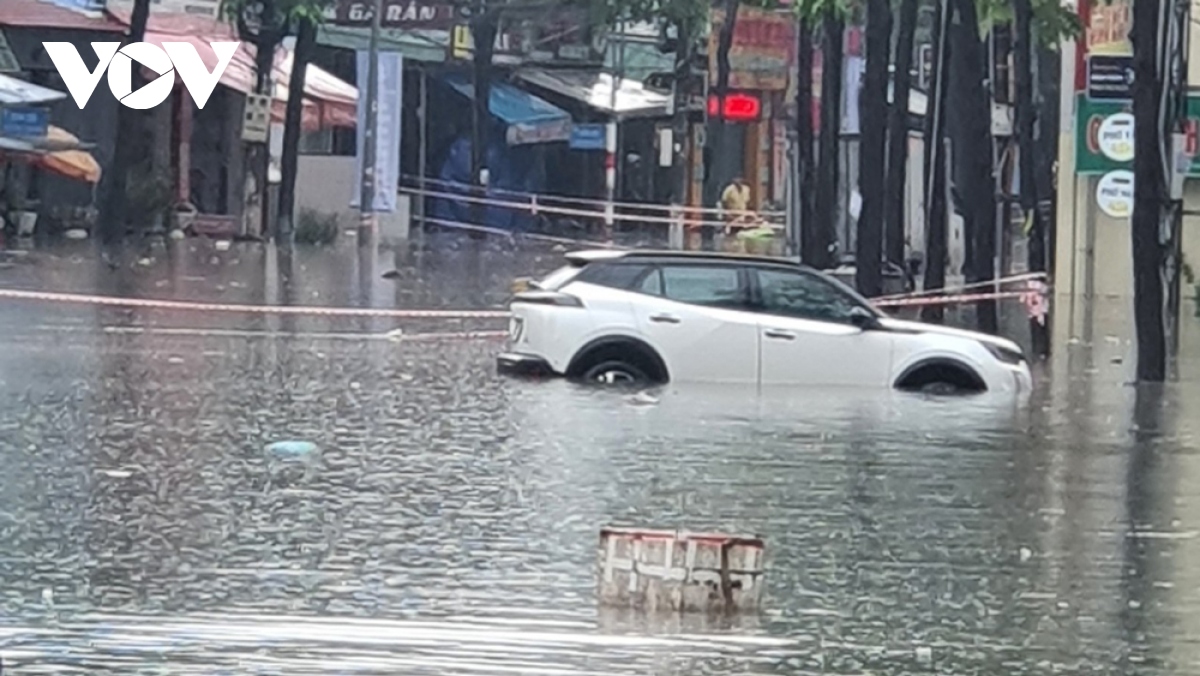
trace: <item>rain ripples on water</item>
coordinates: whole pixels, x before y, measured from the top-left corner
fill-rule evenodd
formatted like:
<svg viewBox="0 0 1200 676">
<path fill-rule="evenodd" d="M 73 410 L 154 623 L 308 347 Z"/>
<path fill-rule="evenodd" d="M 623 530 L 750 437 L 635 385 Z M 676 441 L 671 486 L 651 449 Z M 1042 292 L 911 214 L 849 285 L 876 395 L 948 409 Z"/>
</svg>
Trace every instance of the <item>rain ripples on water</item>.
<svg viewBox="0 0 1200 676">
<path fill-rule="evenodd" d="M 503 380 L 492 373 L 496 341 L 390 339 L 395 322 L 128 311 L 1 301 L 0 314 L 0 656 L 12 673 L 329 674 L 902 674 L 1191 673 L 1198 669 L 1199 578 L 1192 574 L 1200 533 L 1195 366 L 1184 358 L 1181 382 L 1160 391 L 1129 388 L 1128 331 L 1116 310 L 1095 309 L 1094 334 L 1073 345 L 1063 339 L 1032 400 L 1022 407 L 986 398 L 937 400 L 905 395 L 669 386 L 650 398 L 584 390 L 564 383 Z M 384 260 L 365 272 L 337 253 L 297 253 L 290 290 L 268 280 L 278 262 L 249 247 L 216 253 L 201 249 L 110 272 L 71 251 L 42 252 L 39 260 L 0 271 L 0 288 L 39 288 L 230 302 L 481 308 L 503 303 L 509 278 L 554 265 L 553 254 L 448 252 L 426 260 Z M 752 617 L 648 617 L 596 608 L 594 567 L 599 526 L 607 524 L 757 532 L 769 543 L 766 610 Z M 496 329 L 484 322 L 404 324 L 405 332 Z M 1184 332 L 1184 357 L 1200 343 L 1194 319 Z"/>
</svg>

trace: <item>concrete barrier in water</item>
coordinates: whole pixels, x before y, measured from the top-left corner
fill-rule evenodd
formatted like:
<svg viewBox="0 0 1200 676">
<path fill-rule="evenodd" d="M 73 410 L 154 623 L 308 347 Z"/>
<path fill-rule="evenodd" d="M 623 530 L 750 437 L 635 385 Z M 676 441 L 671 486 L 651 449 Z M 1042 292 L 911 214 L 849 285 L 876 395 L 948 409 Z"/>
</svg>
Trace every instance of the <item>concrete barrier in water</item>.
<svg viewBox="0 0 1200 676">
<path fill-rule="evenodd" d="M 649 612 L 715 612 L 736 613 L 756 610 L 760 606 L 764 581 L 764 541 L 758 536 L 605 527 L 601 529 L 598 553 L 598 602 L 603 607 L 632 607 Z"/>
</svg>

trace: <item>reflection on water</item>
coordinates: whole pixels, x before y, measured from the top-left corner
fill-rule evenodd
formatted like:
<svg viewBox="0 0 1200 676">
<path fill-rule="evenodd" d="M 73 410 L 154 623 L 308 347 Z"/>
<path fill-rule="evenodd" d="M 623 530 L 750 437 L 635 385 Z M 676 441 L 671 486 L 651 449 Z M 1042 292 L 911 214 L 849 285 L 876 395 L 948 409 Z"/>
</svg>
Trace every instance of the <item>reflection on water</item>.
<svg viewBox="0 0 1200 676">
<path fill-rule="evenodd" d="M 1182 381 L 1160 389 L 1127 387 L 1129 345 L 1116 308 L 1097 308 L 1094 344 L 1068 344 L 1065 331 L 1032 399 L 1021 406 L 985 397 L 947 400 L 889 393 L 666 387 L 655 405 L 559 383 L 501 380 L 491 373 L 496 344 L 476 341 L 397 342 L 346 335 L 387 332 L 394 323 L 201 315 L 0 303 L 0 570 L 0 655 L 15 673 L 463 674 L 1034 673 L 1169 674 L 1196 671 L 1200 574 L 1190 572 L 1200 535 L 1195 363 L 1185 358 Z M 481 308 L 502 301 L 508 278 L 553 260 L 504 252 L 390 253 L 366 276 L 352 257 L 236 248 L 228 252 L 194 251 L 111 274 L 70 253 L 1 271 L 0 285 L 242 302 Z M 594 607 L 595 541 L 603 524 L 758 532 L 768 543 L 768 596 L 763 614 L 742 618 L 649 618 Z M 311 441 L 320 451 L 310 464 L 279 463 L 264 447 L 283 440 Z M 1199 332 L 1185 324 L 1184 355 L 1195 354 Z"/>
</svg>

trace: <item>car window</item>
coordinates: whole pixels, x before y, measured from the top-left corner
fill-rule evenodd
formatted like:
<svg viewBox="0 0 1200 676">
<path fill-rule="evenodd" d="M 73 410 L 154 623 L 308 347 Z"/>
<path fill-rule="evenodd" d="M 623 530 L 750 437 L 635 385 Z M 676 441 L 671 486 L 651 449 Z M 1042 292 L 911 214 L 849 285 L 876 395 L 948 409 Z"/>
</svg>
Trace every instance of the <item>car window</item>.
<svg viewBox="0 0 1200 676">
<path fill-rule="evenodd" d="M 699 305 L 719 307 L 740 307 L 744 306 L 738 268 L 726 266 L 668 266 L 661 267 L 662 295 L 672 300 Z"/>
<path fill-rule="evenodd" d="M 758 269 L 757 273 L 761 295 L 761 309 L 768 313 L 805 319 L 840 322 L 849 322 L 852 310 L 862 307 L 858 301 L 832 284 L 814 275 L 797 271 Z"/>
<path fill-rule="evenodd" d="M 653 268 L 641 281 L 641 282 L 635 290 L 647 294 L 658 296 L 663 296 L 663 290 L 662 273 L 660 268 Z"/>
<path fill-rule="evenodd" d="M 638 282 L 647 269 L 646 265 L 624 264 L 594 264 L 588 267 L 577 277 L 576 281 L 594 284 L 611 288 L 625 290 L 631 290 L 638 286 Z"/>
</svg>

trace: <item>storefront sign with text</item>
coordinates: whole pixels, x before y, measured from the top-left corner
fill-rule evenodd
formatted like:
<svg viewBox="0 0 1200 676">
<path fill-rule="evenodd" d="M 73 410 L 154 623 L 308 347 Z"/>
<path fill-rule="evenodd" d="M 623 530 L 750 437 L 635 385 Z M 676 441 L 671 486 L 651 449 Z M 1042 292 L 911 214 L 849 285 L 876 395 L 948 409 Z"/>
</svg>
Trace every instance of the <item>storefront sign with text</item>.
<svg viewBox="0 0 1200 676">
<path fill-rule="evenodd" d="M 438 2 L 422 2 L 418 0 L 383 0 L 383 14 L 381 18 L 381 26 L 388 27 L 419 28 L 426 29 L 446 29 L 454 25 L 455 11 L 452 4 Z M 373 2 L 365 0 L 339 0 L 325 10 L 326 20 L 336 25 L 355 26 L 369 26 L 372 20 Z"/>
<path fill-rule="evenodd" d="M 1129 104 L 1105 101 L 1094 101 L 1081 94 L 1077 99 L 1076 162 L 1076 173 L 1080 175 L 1103 175 L 1118 170 L 1131 169 L 1135 150 L 1134 121 Z M 1200 176 L 1200 133 L 1200 97 L 1189 97 L 1187 106 L 1186 139 L 1185 151 L 1190 160 L 1188 176 Z"/>
</svg>

